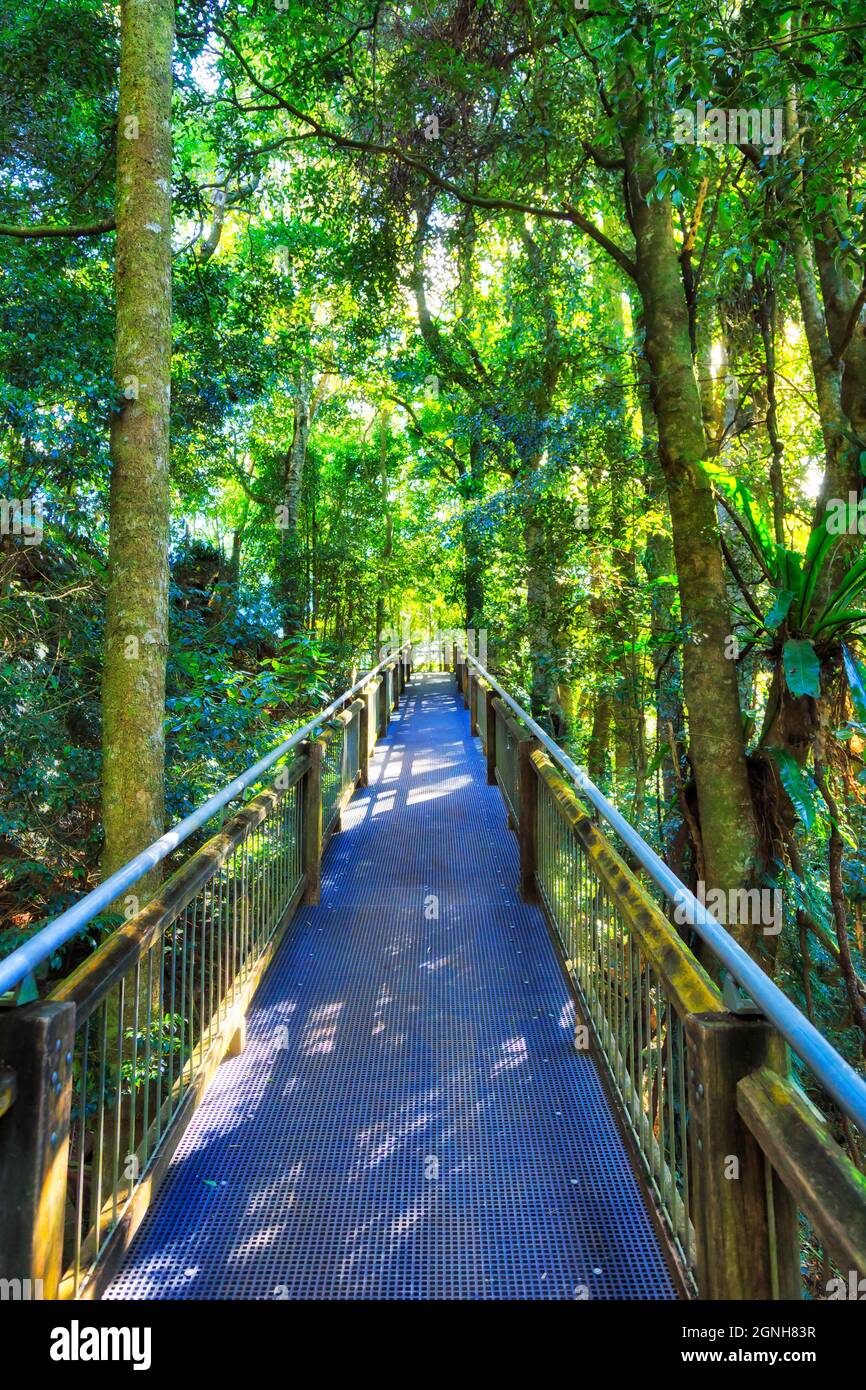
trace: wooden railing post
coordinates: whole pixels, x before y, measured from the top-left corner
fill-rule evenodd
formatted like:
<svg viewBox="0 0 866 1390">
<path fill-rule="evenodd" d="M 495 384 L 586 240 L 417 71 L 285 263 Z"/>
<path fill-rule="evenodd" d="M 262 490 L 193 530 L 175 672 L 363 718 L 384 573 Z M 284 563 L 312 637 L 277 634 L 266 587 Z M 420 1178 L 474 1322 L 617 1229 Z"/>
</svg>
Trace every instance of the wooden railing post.
<svg viewBox="0 0 866 1390">
<path fill-rule="evenodd" d="M 520 894 L 524 901 L 537 901 L 537 892 L 535 879 L 536 861 L 536 837 L 537 775 L 530 755 L 540 746 L 535 738 L 524 738 L 517 742 L 518 769 L 518 837 L 520 860 Z"/>
<path fill-rule="evenodd" d="M 483 693 L 479 684 L 479 680 L 477 674 L 472 680 L 469 696 L 470 733 L 473 737 L 479 733 L 478 719 L 478 701 Z"/>
<path fill-rule="evenodd" d="M 43 1002 L 0 1012 L 0 1058 L 16 1075 L 16 1099 L 0 1121 L 0 1278 L 11 1281 L 12 1298 L 57 1299 L 62 1268 L 75 1017 L 73 1003 Z"/>
<path fill-rule="evenodd" d="M 315 905 L 320 901 L 323 819 L 322 814 L 322 767 L 324 744 L 320 739 L 308 741 L 305 749 L 311 761 L 304 778 L 303 807 L 303 864 L 306 882 L 304 902 Z"/>
<path fill-rule="evenodd" d="M 362 690 L 359 717 L 359 786 L 368 786 L 370 730 L 370 713 L 371 691 L 368 685 Z"/>
<path fill-rule="evenodd" d="M 484 690 L 484 696 L 486 703 L 486 727 L 487 731 L 486 764 L 487 784 L 496 785 L 496 759 L 497 717 L 493 702 L 496 697 L 496 692 L 489 687 Z"/>
<path fill-rule="evenodd" d="M 395 712 L 399 707 L 400 695 L 399 661 L 392 668 L 392 685 L 393 701 L 392 708 Z"/>
<path fill-rule="evenodd" d="M 765 1161 L 762 1151 L 737 1112 L 737 1086 L 742 1077 L 763 1066 L 787 1072 L 787 1047 L 765 1020 L 724 1013 L 692 1014 L 685 1021 L 688 1049 L 690 1167 L 692 1176 L 692 1214 L 695 1229 L 697 1280 L 700 1297 L 705 1300 L 756 1300 L 801 1298 L 800 1283 L 797 1210 L 789 1195 Z"/>
<path fill-rule="evenodd" d="M 380 678 L 380 683 L 378 691 L 378 737 L 382 738 L 387 735 L 389 723 L 388 683 L 387 670 L 382 670 Z"/>
</svg>

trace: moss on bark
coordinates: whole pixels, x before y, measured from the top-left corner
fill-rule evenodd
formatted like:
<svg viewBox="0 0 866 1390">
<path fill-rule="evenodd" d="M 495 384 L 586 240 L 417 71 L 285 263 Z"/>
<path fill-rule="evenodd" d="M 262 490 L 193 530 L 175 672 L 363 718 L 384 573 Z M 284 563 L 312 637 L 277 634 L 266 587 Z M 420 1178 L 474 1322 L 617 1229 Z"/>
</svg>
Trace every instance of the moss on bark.
<svg viewBox="0 0 866 1390">
<path fill-rule="evenodd" d="M 171 347 L 171 115 L 174 0 L 122 0 L 116 208 L 116 333 L 114 367 L 116 399 L 111 428 L 110 538 L 103 687 L 103 750 L 102 803 L 105 834 L 104 871 L 110 873 L 163 832 L 164 822 L 164 708 L 168 618 L 169 430 Z M 155 890 L 156 872 L 135 886 L 141 903 Z"/>
</svg>

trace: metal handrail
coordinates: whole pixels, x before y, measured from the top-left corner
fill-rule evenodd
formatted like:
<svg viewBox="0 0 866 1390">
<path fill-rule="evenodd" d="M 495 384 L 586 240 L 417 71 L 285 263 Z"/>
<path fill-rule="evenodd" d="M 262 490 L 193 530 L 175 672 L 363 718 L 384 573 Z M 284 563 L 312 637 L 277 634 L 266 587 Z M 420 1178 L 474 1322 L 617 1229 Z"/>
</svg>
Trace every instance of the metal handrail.
<svg viewBox="0 0 866 1390">
<path fill-rule="evenodd" d="M 460 652 L 458 657 L 470 664 L 499 695 L 564 770 L 633 854 L 652 879 L 673 903 L 689 909 L 688 922 L 801 1059 L 816 1076 L 849 1119 L 866 1135 L 866 1083 L 684 884 L 575 763 L 472 655 Z"/>
<path fill-rule="evenodd" d="M 0 995 L 14 989 L 56 950 L 83 929 L 101 911 L 164 859 L 221 809 L 264 775 L 271 767 L 333 715 L 374 677 L 412 645 L 407 642 L 391 653 L 322 711 L 259 761 L 136 855 L 78 902 L 62 913 L 0 962 Z"/>
</svg>

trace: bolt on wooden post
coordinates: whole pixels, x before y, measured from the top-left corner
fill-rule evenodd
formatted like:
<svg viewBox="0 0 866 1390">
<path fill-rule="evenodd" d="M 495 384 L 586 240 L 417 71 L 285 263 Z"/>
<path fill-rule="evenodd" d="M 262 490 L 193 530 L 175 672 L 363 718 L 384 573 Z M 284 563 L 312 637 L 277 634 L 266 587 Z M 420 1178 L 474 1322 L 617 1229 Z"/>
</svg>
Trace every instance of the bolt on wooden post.
<svg viewBox="0 0 866 1390">
<path fill-rule="evenodd" d="M 797 1212 L 790 1196 L 765 1160 L 762 1151 L 740 1117 L 737 1106 L 737 1086 L 742 1077 L 765 1065 L 785 1074 L 789 1065 L 786 1045 L 765 1020 L 717 1013 L 691 1015 L 684 1020 L 688 1045 L 689 1133 L 692 1192 L 691 1208 L 695 1223 L 697 1280 L 700 1297 L 707 1300 L 801 1298 Z"/>
<path fill-rule="evenodd" d="M 15 1072 L 17 1093 L 13 1104 L 0 1121 L 0 1191 L 4 1195 L 0 1211 L 0 1279 L 14 1281 L 12 1287 L 24 1297 L 57 1298 L 62 1266 L 72 1084 L 75 1005 L 48 1001 L 0 1012 L 0 1058 Z"/>
</svg>

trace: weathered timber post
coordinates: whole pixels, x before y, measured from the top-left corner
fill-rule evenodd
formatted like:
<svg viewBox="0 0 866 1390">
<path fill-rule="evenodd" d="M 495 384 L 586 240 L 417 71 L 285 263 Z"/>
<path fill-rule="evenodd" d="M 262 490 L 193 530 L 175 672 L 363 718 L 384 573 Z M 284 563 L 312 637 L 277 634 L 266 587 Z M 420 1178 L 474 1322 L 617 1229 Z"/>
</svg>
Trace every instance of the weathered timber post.
<svg viewBox="0 0 866 1390">
<path fill-rule="evenodd" d="M 379 732 L 379 705 L 380 701 L 381 677 L 379 676 L 367 687 L 369 694 L 368 723 L 368 741 L 367 750 L 368 762 L 378 740 Z"/>
<path fill-rule="evenodd" d="M 303 835 L 303 861 L 306 883 L 304 902 L 316 905 L 320 900 L 322 842 L 322 766 L 324 750 L 324 740 L 316 739 L 308 742 L 305 747 L 310 759 L 310 764 L 304 776 L 303 811 L 304 816 Z"/>
<path fill-rule="evenodd" d="M 489 687 L 484 690 L 486 705 L 486 726 L 487 734 L 486 757 L 487 781 L 488 785 L 496 785 L 496 759 L 497 717 L 493 702 L 496 697 L 495 691 Z"/>
<path fill-rule="evenodd" d="M 12 1281 L 13 1297 L 57 1299 L 62 1267 L 72 1082 L 75 1011 L 74 1004 L 48 1001 L 0 1012 L 0 1059 L 16 1074 L 17 1094 L 13 1104 L 0 1120 L 0 1279 Z"/>
<path fill-rule="evenodd" d="M 530 756 L 540 746 L 535 738 L 528 737 L 517 741 L 518 769 L 518 837 L 520 860 L 520 894 L 524 901 L 534 901 L 538 898 L 535 879 L 536 861 L 536 831 L 537 775 Z"/>
<path fill-rule="evenodd" d="M 362 690 L 360 703 L 358 744 L 359 754 L 359 786 L 368 786 L 370 742 L 370 715 L 371 698 L 374 688 L 369 684 Z"/>
<path fill-rule="evenodd" d="M 478 735 L 479 731 L 478 716 L 478 702 L 483 696 L 483 691 L 479 682 L 479 677 L 476 675 L 473 680 L 469 701 L 470 725 L 470 734 L 473 736 Z"/>
<path fill-rule="evenodd" d="M 794 1299 L 801 1298 L 797 1210 L 790 1196 L 767 1163 L 760 1148 L 737 1112 L 737 1084 L 742 1077 L 762 1066 L 787 1074 L 789 1063 L 786 1044 L 765 1020 L 724 1013 L 692 1014 L 685 1019 L 688 1063 L 690 1164 L 693 1188 L 691 1206 L 695 1226 L 697 1279 L 700 1297 L 705 1300 L 751 1300 Z"/>
<path fill-rule="evenodd" d="M 456 678 L 458 666 L 457 647 L 456 643 L 452 645 L 452 650 L 451 657 L 452 655 L 451 668 L 454 673 Z"/>
<path fill-rule="evenodd" d="M 391 668 L 392 674 L 392 689 L 393 701 L 392 708 L 395 712 L 399 707 L 400 695 L 399 662 Z"/>
<path fill-rule="evenodd" d="M 358 701 L 353 701 L 336 715 L 337 722 L 342 725 L 342 733 L 340 753 L 340 787 L 337 816 L 332 829 L 334 834 L 342 831 L 342 823 L 343 801 L 350 784 L 353 790 L 356 783 L 356 773 L 355 769 L 350 770 L 348 757 L 349 747 L 349 731 Z"/>
<path fill-rule="evenodd" d="M 381 674 L 378 696 L 378 738 L 384 738 L 388 732 L 389 720 L 388 681 L 387 670 L 383 670 Z"/>
</svg>

